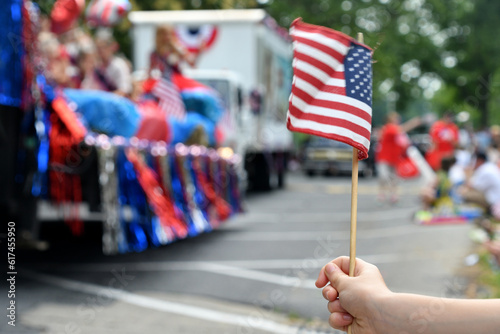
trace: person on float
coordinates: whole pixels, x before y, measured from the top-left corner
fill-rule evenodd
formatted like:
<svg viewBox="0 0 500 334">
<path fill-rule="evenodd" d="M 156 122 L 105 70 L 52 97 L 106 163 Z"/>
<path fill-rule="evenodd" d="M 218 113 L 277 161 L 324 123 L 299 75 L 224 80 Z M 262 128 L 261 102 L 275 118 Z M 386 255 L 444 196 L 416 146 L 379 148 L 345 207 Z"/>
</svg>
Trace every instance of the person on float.
<svg viewBox="0 0 500 334">
<path fill-rule="evenodd" d="M 107 91 L 113 92 L 122 96 L 129 96 L 132 92 L 132 84 L 131 65 L 127 60 L 116 54 L 119 48 L 118 44 L 113 37 L 111 32 L 107 29 L 102 28 L 97 31 L 95 38 L 95 42 L 100 60 L 100 67 L 101 75 L 106 79 L 101 82 L 107 84 Z"/>
<path fill-rule="evenodd" d="M 159 76 L 167 70 L 171 70 L 175 73 L 181 73 L 181 63 L 184 62 L 194 68 L 198 56 L 188 51 L 178 40 L 173 26 L 169 25 L 163 25 L 156 28 L 155 43 L 155 48 L 150 57 L 150 64 L 149 73 L 153 76 Z"/>
</svg>

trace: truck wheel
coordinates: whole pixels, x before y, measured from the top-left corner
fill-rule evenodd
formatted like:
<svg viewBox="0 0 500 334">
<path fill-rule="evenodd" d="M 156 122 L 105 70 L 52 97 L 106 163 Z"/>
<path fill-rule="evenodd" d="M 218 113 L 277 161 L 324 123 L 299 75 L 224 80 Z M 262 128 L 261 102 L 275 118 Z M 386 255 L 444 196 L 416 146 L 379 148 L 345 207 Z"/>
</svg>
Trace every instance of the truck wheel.
<svg viewBox="0 0 500 334">
<path fill-rule="evenodd" d="M 245 167 L 247 172 L 248 178 L 248 189 L 256 191 L 266 191 L 270 190 L 271 186 L 270 181 L 270 168 L 264 155 L 260 153 L 247 154 L 246 158 Z"/>
<path fill-rule="evenodd" d="M 272 179 L 273 175 L 271 173 L 271 167 L 268 162 L 265 155 L 263 154 L 259 154 L 258 157 L 259 157 L 258 170 L 258 190 L 265 191 L 270 191 L 272 188 L 273 183 L 276 183 L 276 181 Z"/>
</svg>

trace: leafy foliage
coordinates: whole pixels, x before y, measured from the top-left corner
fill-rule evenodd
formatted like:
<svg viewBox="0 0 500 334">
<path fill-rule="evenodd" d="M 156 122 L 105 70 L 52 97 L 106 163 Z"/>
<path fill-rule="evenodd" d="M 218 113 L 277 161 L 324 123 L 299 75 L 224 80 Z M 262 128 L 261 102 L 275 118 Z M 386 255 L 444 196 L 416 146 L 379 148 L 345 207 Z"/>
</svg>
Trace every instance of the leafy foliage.
<svg viewBox="0 0 500 334">
<path fill-rule="evenodd" d="M 496 17 L 500 9 L 500 2 L 463 0 L 444 1 L 436 0 L 369 0 L 355 1 L 347 0 L 335 2 L 325 0 L 314 2 L 303 0 L 275 1 L 267 8 L 284 26 L 289 25 L 294 18 L 301 17 L 307 22 L 333 28 L 351 35 L 358 31 L 364 33 L 365 43 L 374 48 L 374 101 L 387 101 L 383 105 L 386 110 L 394 108 L 404 112 L 410 110 L 416 105 L 422 106 L 421 113 L 433 110 L 424 110 L 430 106 L 438 113 L 449 109 L 458 112 L 464 110 L 471 112 L 482 125 L 487 125 L 491 114 L 496 121 L 500 121 L 496 112 L 500 110 L 500 102 L 495 93 L 500 90 L 499 83 L 500 75 L 494 75 L 500 64 L 500 44 L 493 42 L 498 34 Z M 417 102 L 420 100 L 431 100 L 432 104 Z M 374 104 L 374 115 L 378 111 Z"/>
<path fill-rule="evenodd" d="M 374 121 L 379 122 L 387 111 L 394 109 L 406 114 L 440 113 L 446 110 L 460 111 L 467 110 L 482 125 L 500 121 L 500 50 L 500 44 L 495 42 L 500 30 L 496 20 L 500 9 L 500 2 L 484 0 L 342 0 L 338 1 L 324 0 L 313 1 L 305 0 L 274 1 L 270 0 L 131 0 L 134 10 L 220 9 L 264 7 L 283 27 L 288 27 L 295 18 L 302 17 L 305 22 L 330 27 L 353 36 L 358 32 L 363 32 L 365 43 L 374 49 Z M 114 31 L 125 55 L 130 55 L 129 22 L 125 20 Z M 43 12 L 48 12 L 53 0 L 39 0 Z"/>
</svg>

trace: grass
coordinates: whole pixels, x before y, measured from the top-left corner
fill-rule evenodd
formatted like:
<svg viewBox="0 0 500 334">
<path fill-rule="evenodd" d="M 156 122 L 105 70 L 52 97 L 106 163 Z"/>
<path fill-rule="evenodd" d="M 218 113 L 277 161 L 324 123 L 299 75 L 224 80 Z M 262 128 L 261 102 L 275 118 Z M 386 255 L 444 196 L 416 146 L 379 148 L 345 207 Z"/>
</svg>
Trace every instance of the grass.
<svg viewBox="0 0 500 334">
<path fill-rule="evenodd" d="M 491 262 L 491 258 L 490 254 L 486 251 L 485 251 L 480 254 L 479 266 L 481 270 L 477 280 L 479 284 L 487 288 L 489 295 L 485 298 L 500 298 L 500 270 L 494 267 Z"/>
</svg>

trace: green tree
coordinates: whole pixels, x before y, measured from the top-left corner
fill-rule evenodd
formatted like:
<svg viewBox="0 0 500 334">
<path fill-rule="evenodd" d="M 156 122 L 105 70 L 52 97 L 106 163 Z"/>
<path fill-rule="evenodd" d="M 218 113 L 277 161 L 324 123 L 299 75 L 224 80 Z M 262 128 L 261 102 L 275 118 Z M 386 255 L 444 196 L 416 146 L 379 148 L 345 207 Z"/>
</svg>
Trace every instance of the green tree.
<svg viewBox="0 0 500 334">
<path fill-rule="evenodd" d="M 434 0 L 369 0 L 355 1 L 347 0 L 335 2 L 324 0 L 314 2 L 304 0 L 274 1 L 267 9 L 283 26 L 289 26 L 293 19 L 301 16 L 306 22 L 334 28 L 353 36 L 357 32 L 364 32 L 365 43 L 374 48 L 374 101 L 387 101 L 383 104 L 386 109 L 393 108 L 403 111 L 408 110 L 410 105 L 419 105 L 426 109 L 429 104 L 415 102 L 421 100 L 433 100 L 435 108 L 459 110 L 465 109 L 479 112 L 480 124 L 486 125 L 489 121 L 489 108 L 500 110 L 500 103 L 496 101 L 493 94 L 497 85 L 493 75 L 499 66 L 500 45 L 493 42 L 498 33 L 496 18 L 500 9 L 500 2 L 493 2 L 485 0 L 452 0 L 448 1 Z"/>
<path fill-rule="evenodd" d="M 353 36 L 358 32 L 364 33 L 365 43 L 374 49 L 374 113 L 384 113 L 390 109 L 415 113 L 419 107 L 421 113 L 434 110 L 440 112 L 449 109 L 457 111 L 466 110 L 477 116 L 478 124 L 487 125 L 491 119 L 499 121 L 500 102 L 498 98 L 500 78 L 500 44 L 494 41 L 499 34 L 496 19 L 500 10 L 500 2 L 484 0 L 345 0 L 338 1 L 324 0 L 291 0 L 287 1 L 269 0 L 131 0 L 134 10 L 227 9 L 264 7 L 283 27 L 288 27 L 295 18 L 302 17 L 305 22 L 330 27 Z M 129 22 L 125 20 L 114 30 L 124 52 L 130 56 Z M 53 0 L 39 0 L 43 11 L 47 13 Z M 418 102 L 431 100 L 431 104 Z"/>
<path fill-rule="evenodd" d="M 447 84 L 457 86 L 458 94 L 469 107 L 478 110 L 480 115 L 480 124 L 484 126 L 488 125 L 493 115 L 491 111 L 498 110 L 498 97 L 500 81 L 500 77 L 497 73 L 500 66 L 500 44 L 496 42 L 500 32 L 497 19 L 500 11 L 500 2 L 483 0 L 466 1 L 467 6 L 465 11 L 453 11 L 451 19 L 458 23 L 463 33 L 450 38 L 448 47 L 456 53 L 458 60 L 458 65 L 447 76 Z"/>
</svg>

